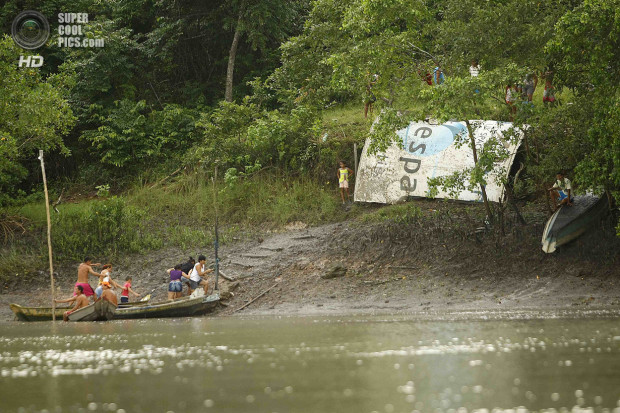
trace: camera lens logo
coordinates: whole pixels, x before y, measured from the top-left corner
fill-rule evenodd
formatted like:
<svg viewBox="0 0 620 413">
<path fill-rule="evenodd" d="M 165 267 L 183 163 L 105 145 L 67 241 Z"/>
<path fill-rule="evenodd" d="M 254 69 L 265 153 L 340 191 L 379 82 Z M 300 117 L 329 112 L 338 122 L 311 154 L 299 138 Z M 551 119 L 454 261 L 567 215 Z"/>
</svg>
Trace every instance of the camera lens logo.
<svg viewBox="0 0 620 413">
<path fill-rule="evenodd" d="M 45 16 L 39 12 L 30 10 L 22 12 L 13 20 L 12 27 L 12 37 L 16 44 L 25 49 L 31 50 L 36 49 L 44 45 L 47 41 L 50 35 L 50 26 Z"/>
</svg>

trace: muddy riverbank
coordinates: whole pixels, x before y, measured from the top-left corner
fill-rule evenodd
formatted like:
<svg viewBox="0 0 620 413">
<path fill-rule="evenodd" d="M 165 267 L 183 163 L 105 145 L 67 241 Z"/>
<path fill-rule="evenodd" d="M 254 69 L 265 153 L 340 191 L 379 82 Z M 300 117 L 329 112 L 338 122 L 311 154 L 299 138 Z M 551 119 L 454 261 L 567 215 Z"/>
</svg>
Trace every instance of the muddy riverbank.
<svg viewBox="0 0 620 413">
<path fill-rule="evenodd" d="M 299 221 L 278 232 L 267 232 L 248 240 L 227 243 L 220 252 L 222 273 L 235 282 L 220 278 L 220 288 L 225 292 L 232 291 L 217 315 L 248 314 L 407 314 L 440 310 L 509 309 L 615 308 L 620 306 L 620 243 L 612 232 L 598 228 L 554 254 L 544 254 L 539 247 L 544 216 L 530 216 L 526 226 L 506 225 L 503 235 L 497 229 L 485 231 L 471 215 L 470 207 L 441 204 L 422 203 L 422 214 L 404 219 L 355 220 L 309 228 Z M 130 274 L 134 277 L 134 290 L 143 293 L 152 292 L 154 300 L 166 299 L 166 269 L 200 252 L 212 258 L 212 251 L 168 249 L 145 255 L 126 257 L 116 263 L 115 274 L 117 281 Z M 29 305 L 45 305 L 49 300 L 49 276 L 43 272 L 23 282 L 5 285 L 0 296 L 0 319 L 7 321 L 13 319 L 8 304 L 14 302 Z M 76 264 L 58 268 L 59 296 L 69 296 L 75 277 Z"/>
</svg>

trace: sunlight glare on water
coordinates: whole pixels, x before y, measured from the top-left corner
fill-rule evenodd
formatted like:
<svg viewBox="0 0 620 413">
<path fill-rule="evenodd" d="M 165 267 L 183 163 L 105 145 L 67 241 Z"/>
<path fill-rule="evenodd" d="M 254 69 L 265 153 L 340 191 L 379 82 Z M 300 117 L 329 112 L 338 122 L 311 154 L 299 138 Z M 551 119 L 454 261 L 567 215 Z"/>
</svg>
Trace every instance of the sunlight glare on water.
<svg viewBox="0 0 620 413">
<path fill-rule="evenodd" d="M 454 412 L 609 412 L 620 413 L 620 333 L 615 317 L 580 316 L 543 318 L 536 314 L 476 314 L 442 317 L 323 317 L 205 318 L 72 324 L 30 323 L 9 323 L 0 325 L 0 412 L 309 412 Z"/>
</svg>

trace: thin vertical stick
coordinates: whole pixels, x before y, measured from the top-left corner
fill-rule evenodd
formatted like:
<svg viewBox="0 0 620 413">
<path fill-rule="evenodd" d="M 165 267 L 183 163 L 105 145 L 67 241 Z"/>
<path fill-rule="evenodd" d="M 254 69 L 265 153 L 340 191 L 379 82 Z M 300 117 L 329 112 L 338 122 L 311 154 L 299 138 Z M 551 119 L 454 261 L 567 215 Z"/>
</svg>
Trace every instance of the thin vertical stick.
<svg viewBox="0 0 620 413">
<path fill-rule="evenodd" d="M 358 143 L 354 143 L 354 171 L 355 175 L 357 175 L 358 165 L 357 145 L 357 144 Z"/>
<path fill-rule="evenodd" d="M 217 164 L 215 168 L 213 180 L 213 199 L 215 214 L 215 240 L 214 244 L 215 254 L 215 285 L 214 289 L 217 291 L 218 290 L 219 270 L 219 260 L 218 256 L 219 240 L 218 222 L 217 203 L 217 190 L 216 186 L 217 174 Z"/>
<path fill-rule="evenodd" d="M 54 299 L 55 295 L 53 264 L 52 256 L 51 233 L 51 224 L 48 192 L 46 180 L 46 176 L 44 164 L 43 154 L 43 150 L 40 150 L 38 159 L 39 159 L 41 163 L 42 175 L 44 186 L 45 200 L 47 220 L 47 237 L 49 260 L 50 273 L 52 298 L 52 317 L 53 321 L 56 321 L 55 312 L 56 307 Z"/>
</svg>

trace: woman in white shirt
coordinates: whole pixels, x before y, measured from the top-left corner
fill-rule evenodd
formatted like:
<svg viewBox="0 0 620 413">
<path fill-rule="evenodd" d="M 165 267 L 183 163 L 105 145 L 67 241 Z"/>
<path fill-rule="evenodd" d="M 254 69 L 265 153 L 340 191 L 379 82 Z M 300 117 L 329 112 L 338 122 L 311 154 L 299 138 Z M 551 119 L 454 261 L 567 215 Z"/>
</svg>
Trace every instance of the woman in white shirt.
<svg viewBox="0 0 620 413">
<path fill-rule="evenodd" d="M 203 286 L 205 295 L 207 295 L 208 291 L 208 281 L 202 278 L 205 274 L 213 272 L 213 269 L 206 269 L 205 266 L 206 262 L 206 258 L 204 255 L 200 255 L 197 262 L 192 269 L 189 275 L 190 277 L 190 286 L 189 295 L 196 289 L 200 286 Z"/>
</svg>

